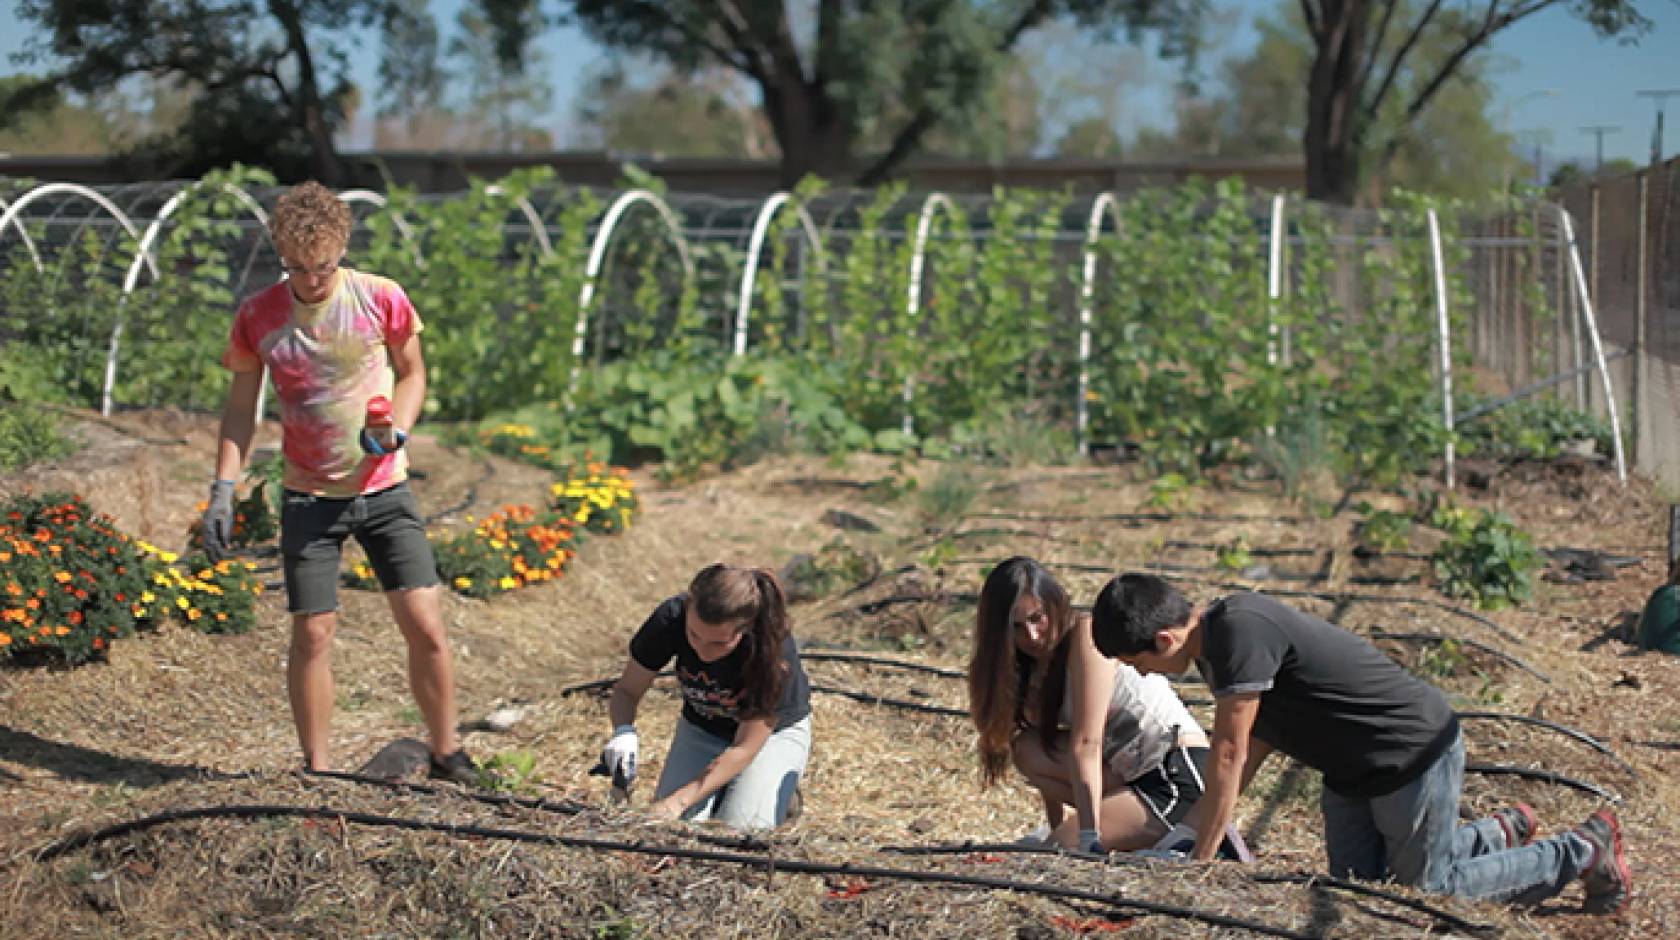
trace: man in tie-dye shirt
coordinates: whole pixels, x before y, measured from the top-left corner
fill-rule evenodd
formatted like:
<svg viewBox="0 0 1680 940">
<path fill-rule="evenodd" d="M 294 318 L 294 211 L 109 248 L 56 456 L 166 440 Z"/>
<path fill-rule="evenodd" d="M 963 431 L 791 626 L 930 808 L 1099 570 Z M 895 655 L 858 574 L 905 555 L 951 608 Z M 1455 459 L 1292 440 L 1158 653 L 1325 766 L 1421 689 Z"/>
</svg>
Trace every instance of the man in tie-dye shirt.
<svg viewBox="0 0 1680 940">
<path fill-rule="evenodd" d="M 451 656 L 441 614 L 436 562 L 407 478 L 406 437 L 425 399 L 426 375 L 420 339 L 421 321 L 401 287 L 394 281 L 341 266 L 352 226 L 348 209 L 330 190 L 307 182 L 284 193 L 272 214 L 269 229 L 288 278 L 245 299 L 236 313 L 222 364 L 234 374 L 222 419 L 211 499 L 203 524 L 205 545 L 213 557 L 227 552 L 234 481 L 244 463 L 253 433 L 264 368 L 271 375 L 280 411 L 284 464 L 281 546 L 292 629 L 287 671 L 290 702 L 307 770 L 329 770 L 328 741 L 334 694 L 330 657 L 337 616 L 337 587 L 343 541 L 354 535 L 367 552 L 407 646 L 410 683 L 430 734 L 432 776 L 475 783 L 478 771 L 457 742 Z M 381 436 L 365 428 L 370 399 L 389 398 L 394 432 Z"/>
</svg>

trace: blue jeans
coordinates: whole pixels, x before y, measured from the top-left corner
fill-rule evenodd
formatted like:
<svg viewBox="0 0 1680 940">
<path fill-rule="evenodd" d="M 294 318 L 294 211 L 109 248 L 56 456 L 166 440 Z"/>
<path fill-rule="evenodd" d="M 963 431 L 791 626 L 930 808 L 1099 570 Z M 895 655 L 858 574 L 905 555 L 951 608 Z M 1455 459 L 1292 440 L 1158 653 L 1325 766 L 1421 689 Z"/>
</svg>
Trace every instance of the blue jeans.
<svg viewBox="0 0 1680 940">
<path fill-rule="evenodd" d="M 1465 763 L 1465 747 L 1460 736 L 1422 776 L 1397 791 L 1367 800 L 1342 796 L 1326 788 L 1321 799 L 1330 874 L 1378 881 L 1387 878 L 1434 893 L 1531 905 L 1556 895 L 1582 872 L 1591 860 L 1592 846 L 1570 832 L 1507 850 L 1500 821 L 1489 817 L 1459 826 L 1458 813 Z"/>
<path fill-rule="evenodd" d="M 780 825 L 786 818 L 790 801 L 808 761 L 811 744 L 811 717 L 807 717 L 773 733 L 750 763 L 735 778 L 687 809 L 681 818 L 692 821 L 717 820 L 741 829 L 768 829 Z M 669 751 L 656 788 L 655 800 L 661 799 L 700 776 L 704 771 L 732 742 L 710 733 L 679 717 Z"/>
</svg>

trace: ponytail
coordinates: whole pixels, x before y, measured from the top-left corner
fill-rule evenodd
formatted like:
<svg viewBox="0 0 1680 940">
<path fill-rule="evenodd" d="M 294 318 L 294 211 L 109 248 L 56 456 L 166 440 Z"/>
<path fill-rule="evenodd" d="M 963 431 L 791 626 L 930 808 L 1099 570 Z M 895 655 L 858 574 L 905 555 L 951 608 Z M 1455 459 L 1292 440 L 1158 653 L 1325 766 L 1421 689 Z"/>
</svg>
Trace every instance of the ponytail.
<svg viewBox="0 0 1680 940">
<path fill-rule="evenodd" d="M 690 583 L 689 596 L 697 616 L 706 623 L 722 623 L 744 620 L 742 643 L 746 649 L 739 709 L 743 717 L 764 717 L 773 713 L 780 701 L 787 670 L 781 654 L 789 633 L 785 595 L 775 575 L 767 569 L 750 569 L 714 564 L 701 570 Z"/>
</svg>

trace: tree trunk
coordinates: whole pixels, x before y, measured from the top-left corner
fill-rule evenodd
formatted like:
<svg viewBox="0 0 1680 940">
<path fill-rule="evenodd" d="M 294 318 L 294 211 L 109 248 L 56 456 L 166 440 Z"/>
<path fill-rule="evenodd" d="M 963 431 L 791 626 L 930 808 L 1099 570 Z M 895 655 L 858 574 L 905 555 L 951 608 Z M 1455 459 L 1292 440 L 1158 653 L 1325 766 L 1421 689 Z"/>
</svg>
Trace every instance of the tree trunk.
<svg viewBox="0 0 1680 940">
<path fill-rule="evenodd" d="M 765 110 L 781 152 L 779 183 L 784 188 L 791 188 L 807 175 L 815 175 L 827 180 L 836 180 L 847 176 L 853 166 L 854 130 L 846 116 L 819 86 L 796 77 L 786 80 L 762 83 Z"/>
<path fill-rule="evenodd" d="M 311 152 L 311 173 L 315 180 L 329 187 L 338 187 L 344 182 L 342 164 L 332 137 L 333 130 L 326 120 L 325 106 L 321 96 L 316 71 L 298 9 L 286 0 L 271 0 L 270 10 L 281 23 L 290 49 L 296 58 L 298 70 L 298 90 L 295 101 L 294 115 L 308 139 Z"/>
<path fill-rule="evenodd" d="M 1363 107 L 1368 10 L 1366 0 L 1337 0 L 1321 4 L 1322 18 L 1312 30 L 1316 54 L 1309 74 L 1307 112 L 1303 141 L 1308 198 L 1349 205 L 1357 196 L 1361 173 L 1361 150 L 1365 129 Z"/>
</svg>

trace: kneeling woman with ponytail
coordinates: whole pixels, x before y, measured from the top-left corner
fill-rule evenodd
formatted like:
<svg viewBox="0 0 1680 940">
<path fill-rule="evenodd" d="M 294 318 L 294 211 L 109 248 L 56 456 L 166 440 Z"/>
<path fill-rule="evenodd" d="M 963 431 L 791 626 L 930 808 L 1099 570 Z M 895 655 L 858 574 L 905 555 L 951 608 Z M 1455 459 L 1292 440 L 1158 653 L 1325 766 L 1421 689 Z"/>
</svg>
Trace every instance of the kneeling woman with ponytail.
<svg viewBox="0 0 1680 940">
<path fill-rule="evenodd" d="M 770 828 L 784 822 L 809 756 L 811 737 L 809 688 L 789 626 L 783 593 L 773 574 L 765 570 L 714 564 L 696 574 L 687 591 L 661 603 L 629 642 L 629 659 L 608 700 L 613 733 L 601 759 L 617 777 L 634 777 L 639 745 L 634 723 L 638 705 L 658 673 L 674 659 L 684 704 L 654 796 L 653 815 L 671 819 L 715 819 L 740 828 Z"/>
<path fill-rule="evenodd" d="M 979 599 L 972 659 L 968 673 L 971 717 L 978 731 L 984 785 L 1000 782 L 1012 764 L 1040 794 L 1046 815 L 1043 841 L 1084 851 L 1126 851 L 1152 847 L 1180 823 L 1203 791 L 1201 768 L 1206 759 L 1207 737 L 1163 676 L 1141 677 L 1132 667 L 1102 656 L 1094 646 L 1089 617 L 1074 611 L 1064 590 L 1038 561 L 1017 556 L 1000 563 L 985 580 Z"/>
</svg>

